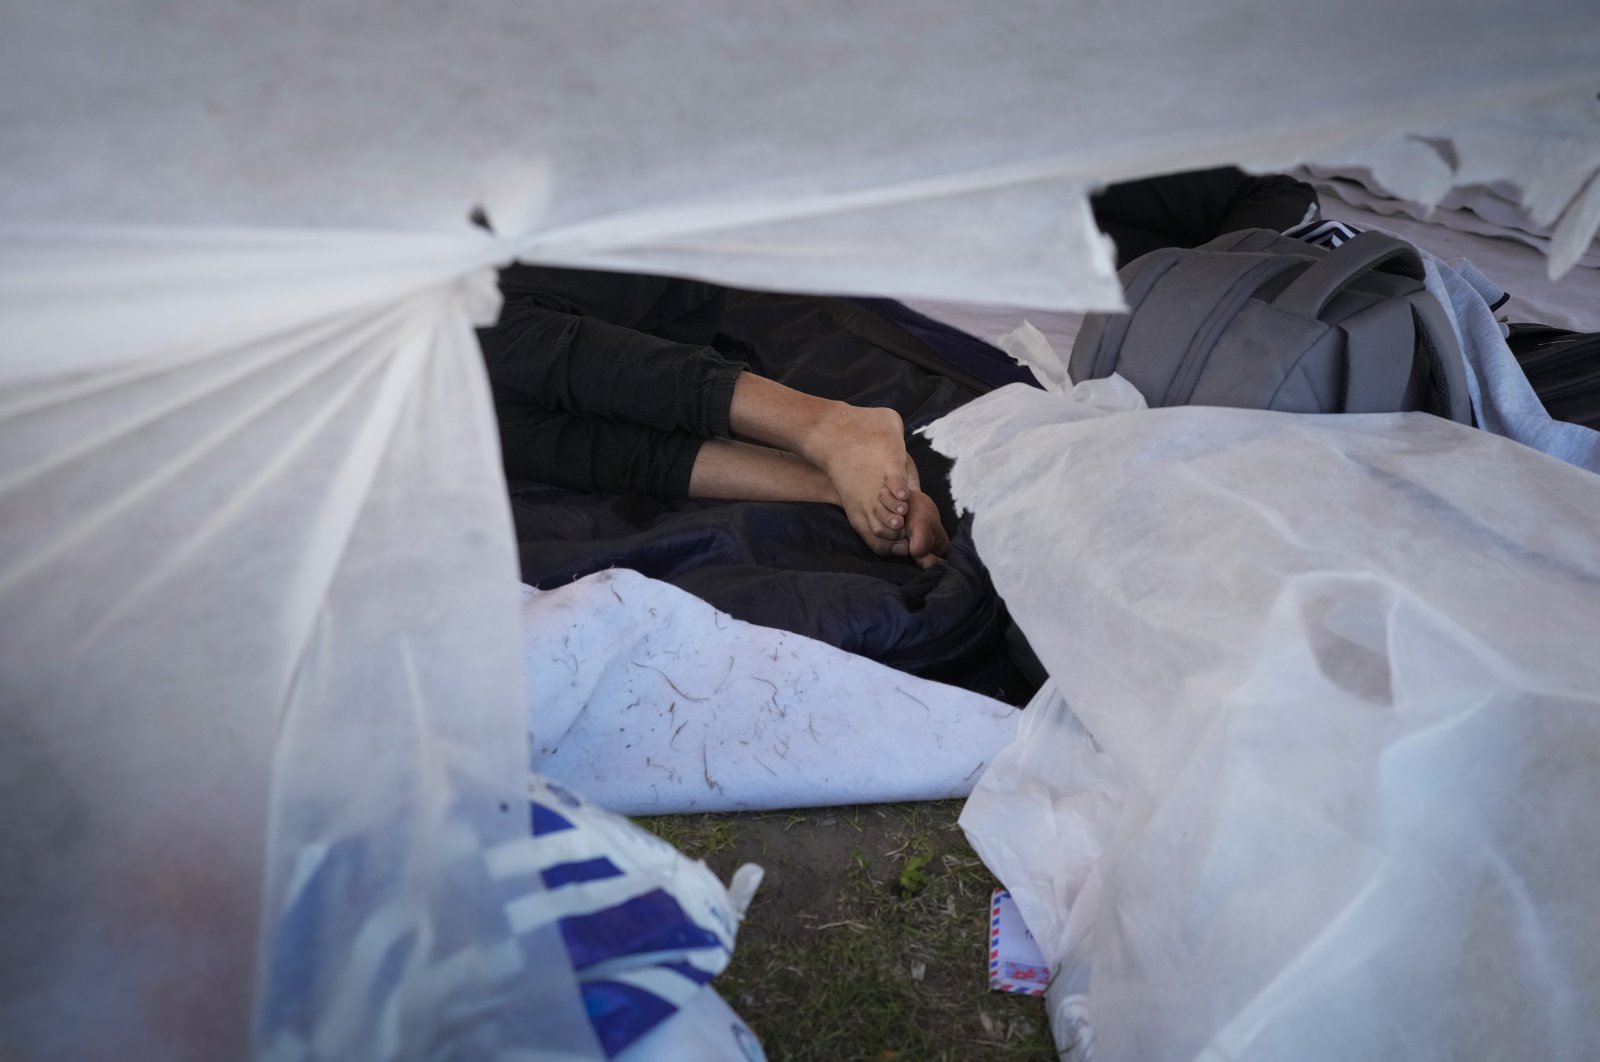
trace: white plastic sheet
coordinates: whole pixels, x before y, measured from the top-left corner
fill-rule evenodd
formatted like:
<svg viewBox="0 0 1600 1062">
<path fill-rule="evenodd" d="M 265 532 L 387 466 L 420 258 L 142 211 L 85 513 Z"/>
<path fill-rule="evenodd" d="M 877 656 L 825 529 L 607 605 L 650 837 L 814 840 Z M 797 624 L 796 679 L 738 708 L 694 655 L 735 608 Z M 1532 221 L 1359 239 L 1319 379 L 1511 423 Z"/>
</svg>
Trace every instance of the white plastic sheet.
<svg viewBox="0 0 1600 1062">
<path fill-rule="evenodd" d="M 1031 706 L 1018 741 L 981 780 L 963 820 L 980 852 L 1011 889 L 1047 955 L 1065 966 L 1051 994 L 1054 1028 L 1064 1047 L 1081 1041 L 1079 994 L 1086 980 L 1096 1059 L 1595 1057 L 1594 1007 L 1600 1003 L 1600 916 L 1592 903 L 1600 846 L 1591 811 L 1600 797 L 1600 657 L 1600 479 L 1504 439 L 1420 414 L 1322 417 L 1197 408 L 1130 411 L 1113 378 L 1061 397 L 1010 386 L 946 417 L 929 432 L 955 458 L 955 497 L 976 511 L 975 536 L 1002 593 L 1066 700 Z"/>
</svg>

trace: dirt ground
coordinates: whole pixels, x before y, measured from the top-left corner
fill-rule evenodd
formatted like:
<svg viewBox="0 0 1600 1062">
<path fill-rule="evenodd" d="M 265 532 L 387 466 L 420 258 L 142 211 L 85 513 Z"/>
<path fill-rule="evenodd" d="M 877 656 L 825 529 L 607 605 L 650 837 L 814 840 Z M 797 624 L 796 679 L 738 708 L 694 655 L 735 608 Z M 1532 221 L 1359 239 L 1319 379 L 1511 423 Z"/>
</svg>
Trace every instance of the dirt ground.
<svg viewBox="0 0 1600 1062">
<path fill-rule="evenodd" d="M 989 907 L 994 880 L 956 826 L 961 800 L 737 815 L 676 816 L 637 820 L 693 857 L 702 858 L 725 880 L 745 861 L 760 864 L 767 873 L 740 931 L 732 963 L 714 985 L 760 1037 L 773 1062 L 872 1059 L 1041 1062 L 1056 1059 L 1042 999 L 989 991 L 987 970 Z"/>
</svg>

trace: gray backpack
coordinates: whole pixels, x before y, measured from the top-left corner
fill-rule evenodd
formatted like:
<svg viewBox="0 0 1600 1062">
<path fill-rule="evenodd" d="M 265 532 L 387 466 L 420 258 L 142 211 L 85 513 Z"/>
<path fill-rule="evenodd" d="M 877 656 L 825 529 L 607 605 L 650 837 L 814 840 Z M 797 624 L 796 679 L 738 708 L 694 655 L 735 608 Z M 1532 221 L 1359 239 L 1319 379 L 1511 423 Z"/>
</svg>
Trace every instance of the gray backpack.
<svg viewBox="0 0 1600 1062">
<path fill-rule="evenodd" d="M 1299 413 L 1423 411 L 1464 423 L 1473 423 L 1462 357 L 1449 319 L 1423 285 L 1424 265 L 1413 246 L 1380 232 L 1365 232 L 1330 251 L 1262 228 L 1226 234 L 1195 249 L 1167 248 L 1148 253 L 1119 270 L 1130 310 L 1120 314 L 1089 314 L 1073 346 L 1068 369 L 1074 382 L 1120 373 L 1142 393 L 1151 407 L 1192 404 L 1267 409 Z"/>
</svg>

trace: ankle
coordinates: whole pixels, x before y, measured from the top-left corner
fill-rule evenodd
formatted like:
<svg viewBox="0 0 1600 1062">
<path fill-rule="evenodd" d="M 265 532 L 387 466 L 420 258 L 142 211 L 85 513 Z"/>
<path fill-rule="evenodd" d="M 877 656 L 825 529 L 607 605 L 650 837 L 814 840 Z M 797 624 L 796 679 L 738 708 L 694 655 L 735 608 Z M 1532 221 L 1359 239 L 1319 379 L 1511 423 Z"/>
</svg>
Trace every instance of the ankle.
<svg viewBox="0 0 1600 1062">
<path fill-rule="evenodd" d="M 815 415 L 808 423 L 802 436 L 797 442 L 796 453 L 820 467 L 825 467 L 842 446 L 847 446 L 852 430 L 856 408 L 845 402 L 828 399 L 819 399 L 820 404 Z"/>
</svg>

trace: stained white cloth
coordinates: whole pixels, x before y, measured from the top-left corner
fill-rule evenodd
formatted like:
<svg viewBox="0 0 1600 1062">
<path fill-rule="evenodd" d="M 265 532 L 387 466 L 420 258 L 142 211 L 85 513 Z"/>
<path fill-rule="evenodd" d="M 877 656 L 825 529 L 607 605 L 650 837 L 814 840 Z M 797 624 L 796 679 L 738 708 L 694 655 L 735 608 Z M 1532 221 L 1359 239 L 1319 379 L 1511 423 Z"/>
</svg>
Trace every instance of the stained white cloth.
<svg viewBox="0 0 1600 1062">
<path fill-rule="evenodd" d="M 1310 417 L 1201 407 L 1140 410 L 1132 388 L 1113 377 L 1060 397 L 1013 384 L 951 414 L 929 429 L 940 449 L 955 456 L 954 496 L 975 511 L 974 535 L 999 589 L 1085 733 L 1049 702 L 1028 708 L 1018 742 L 984 775 L 962 819 L 977 850 L 1007 885 L 1048 958 L 1064 965 L 1049 998 L 1061 1046 L 1083 1042 L 1083 982 L 1096 1059 L 1593 1058 L 1600 1047 L 1591 1017 L 1600 998 L 1600 916 L 1592 902 L 1600 835 L 1588 811 L 1600 797 L 1600 661 L 1592 646 L 1600 614 L 1600 479 L 1505 439 L 1421 414 Z"/>
<path fill-rule="evenodd" d="M 1020 710 L 967 690 L 910 676 L 802 636 L 738 621 L 684 591 L 626 569 L 600 572 L 551 592 L 524 588 L 523 609 L 534 768 L 625 814 L 751 810 L 851 803 L 941 799 L 966 795 L 993 755 L 1013 740 Z"/>
</svg>

